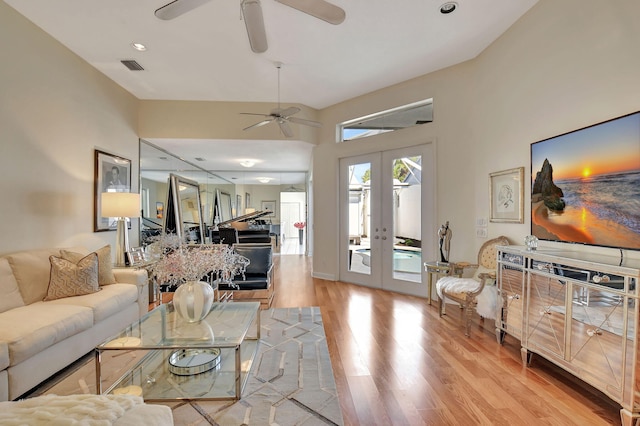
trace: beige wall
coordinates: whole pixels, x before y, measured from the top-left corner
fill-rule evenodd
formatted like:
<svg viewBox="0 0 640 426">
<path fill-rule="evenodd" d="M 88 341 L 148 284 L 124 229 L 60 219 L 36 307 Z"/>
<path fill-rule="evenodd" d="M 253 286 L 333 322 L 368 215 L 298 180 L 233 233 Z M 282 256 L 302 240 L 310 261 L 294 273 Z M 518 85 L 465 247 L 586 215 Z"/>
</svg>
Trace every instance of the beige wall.
<svg viewBox="0 0 640 426">
<path fill-rule="evenodd" d="M 138 175 L 137 100 L 110 80 L 21 16 L 3 2 L 0 2 L 0 50 L 2 57 L 0 68 L 0 168 L 2 175 L 0 182 L 1 205 L 0 222 L 0 253 L 38 247 L 83 245 L 89 248 L 97 248 L 107 243 L 115 244 L 115 232 L 93 233 L 94 167 L 94 149 L 106 151 L 132 160 L 134 183 Z"/>
<path fill-rule="evenodd" d="M 475 238 L 475 218 L 488 218 L 489 204 L 488 175 L 492 172 L 523 166 L 529 177 L 529 146 L 533 142 L 640 109 L 640 56 L 638 52 L 640 4 L 637 0 L 617 0 L 615 8 L 600 0 L 542 0 L 501 37 L 474 60 L 351 100 L 321 111 L 320 119 L 325 123 L 314 157 L 314 185 L 323 191 L 314 191 L 314 205 L 324 207 L 314 213 L 314 275 L 327 278 L 338 277 L 338 244 L 336 232 L 317 232 L 324 229 L 338 229 L 338 158 L 424 142 L 435 142 L 437 155 L 437 223 L 452 222 L 451 260 L 473 260 L 484 239 Z M 335 144 L 335 125 L 342 121 L 430 97 L 434 98 L 434 123 L 344 144 Z M 490 223 L 489 236 L 505 235 L 520 245 L 529 231 L 530 216 L 527 211 L 530 190 L 525 183 L 525 220 L 523 225 Z M 435 247 L 436 241 L 424 242 Z"/>
<path fill-rule="evenodd" d="M 162 101 L 146 100 L 140 102 L 139 117 L 140 121 L 139 130 L 141 138 L 178 138 L 201 139 L 222 139 L 277 140 L 286 139 L 280 131 L 277 125 L 268 125 L 244 131 L 241 130 L 260 121 L 261 116 L 244 115 L 240 112 L 262 113 L 267 114 L 273 109 L 277 107 L 276 103 L 203 102 L 189 101 Z M 290 126 L 294 135 L 293 139 L 316 144 L 316 133 L 314 128 L 306 126 Z M 287 106 L 298 106 L 301 110 L 295 117 L 317 120 L 317 111 L 301 104 L 293 105 L 287 104 Z"/>
</svg>

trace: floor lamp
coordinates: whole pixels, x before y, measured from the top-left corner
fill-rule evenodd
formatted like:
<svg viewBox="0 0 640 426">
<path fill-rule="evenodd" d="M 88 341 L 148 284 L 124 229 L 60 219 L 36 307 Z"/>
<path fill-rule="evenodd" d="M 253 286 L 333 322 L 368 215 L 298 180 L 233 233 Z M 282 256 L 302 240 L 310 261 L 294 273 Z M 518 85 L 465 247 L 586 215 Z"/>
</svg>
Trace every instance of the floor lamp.
<svg viewBox="0 0 640 426">
<path fill-rule="evenodd" d="M 113 217 L 117 218 L 115 257 L 115 265 L 121 267 L 127 265 L 126 255 L 130 249 L 126 219 L 140 216 L 140 195 L 137 193 L 111 192 L 106 192 L 101 194 L 101 217 Z"/>
</svg>

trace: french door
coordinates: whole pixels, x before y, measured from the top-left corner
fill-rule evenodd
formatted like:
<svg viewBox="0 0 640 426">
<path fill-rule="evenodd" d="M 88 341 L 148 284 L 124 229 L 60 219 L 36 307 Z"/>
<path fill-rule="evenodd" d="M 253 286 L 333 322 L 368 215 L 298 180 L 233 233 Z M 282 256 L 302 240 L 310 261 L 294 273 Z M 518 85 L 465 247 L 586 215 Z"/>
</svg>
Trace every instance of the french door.
<svg viewBox="0 0 640 426">
<path fill-rule="evenodd" d="M 426 297 L 426 275 L 422 271 L 423 258 L 430 258 L 434 255 L 432 246 L 434 225 L 433 215 L 435 169 L 431 144 L 417 146 L 344 158 L 340 160 L 340 280 L 382 289 Z"/>
</svg>

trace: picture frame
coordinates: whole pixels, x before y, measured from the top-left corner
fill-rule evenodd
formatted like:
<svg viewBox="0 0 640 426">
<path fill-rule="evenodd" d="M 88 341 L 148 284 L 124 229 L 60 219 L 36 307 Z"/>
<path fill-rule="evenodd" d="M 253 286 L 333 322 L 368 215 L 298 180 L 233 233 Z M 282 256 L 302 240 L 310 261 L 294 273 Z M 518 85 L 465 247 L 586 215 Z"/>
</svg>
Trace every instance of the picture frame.
<svg viewBox="0 0 640 426">
<path fill-rule="evenodd" d="M 159 201 L 157 201 L 156 204 L 156 218 L 161 219 L 163 218 L 164 207 L 164 203 Z"/>
<path fill-rule="evenodd" d="M 245 209 L 250 208 L 251 206 L 251 200 L 250 193 L 246 192 L 245 193 Z"/>
<path fill-rule="evenodd" d="M 116 230 L 116 222 L 115 218 L 105 218 L 101 216 L 101 196 L 102 192 L 131 192 L 131 160 L 99 150 L 95 150 L 94 175 L 94 232 L 98 232 Z M 130 220 L 127 227 L 131 227 Z"/>
<path fill-rule="evenodd" d="M 236 204 L 235 209 L 236 207 L 236 211 L 235 218 L 244 214 L 243 211 L 244 211 L 242 207 L 242 196 L 238 194 L 236 194 Z"/>
<path fill-rule="evenodd" d="M 490 222 L 507 223 L 524 223 L 524 167 L 519 167 L 492 173 L 489 174 L 490 190 Z"/>
<path fill-rule="evenodd" d="M 272 213 L 265 216 L 267 217 L 275 217 L 276 213 L 276 201 L 274 200 L 266 200 L 261 202 L 261 210 L 267 210 L 271 212 Z"/>
<path fill-rule="evenodd" d="M 134 266 L 143 263 L 147 260 L 146 257 L 143 247 L 138 247 L 136 248 L 132 248 L 127 252 L 127 256 L 128 260 L 130 266 Z"/>
</svg>

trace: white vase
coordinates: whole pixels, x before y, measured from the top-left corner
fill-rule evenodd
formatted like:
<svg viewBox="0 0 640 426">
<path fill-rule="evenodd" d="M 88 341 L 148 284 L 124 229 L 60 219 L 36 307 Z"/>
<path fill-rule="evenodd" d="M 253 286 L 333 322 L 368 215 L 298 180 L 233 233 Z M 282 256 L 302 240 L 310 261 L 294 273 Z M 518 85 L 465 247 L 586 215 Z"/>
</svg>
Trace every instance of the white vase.
<svg viewBox="0 0 640 426">
<path fill-rule="evenodd" d="M 176 311 L 182 318 L 188 322 L 196 322 L 200 321 L 206 317 L 210 310 L 214 299 L 214 290 L 208 283 L 200 281 L 189 281 L 179 286 L 174 294 L 173 303 Z"/>
</svg>

